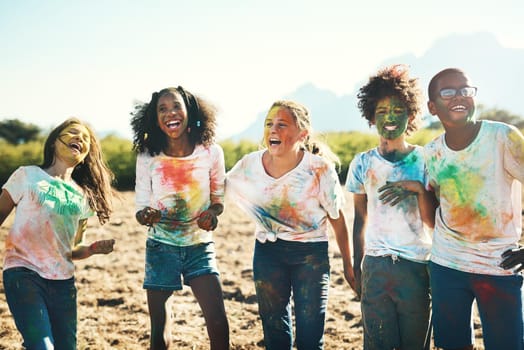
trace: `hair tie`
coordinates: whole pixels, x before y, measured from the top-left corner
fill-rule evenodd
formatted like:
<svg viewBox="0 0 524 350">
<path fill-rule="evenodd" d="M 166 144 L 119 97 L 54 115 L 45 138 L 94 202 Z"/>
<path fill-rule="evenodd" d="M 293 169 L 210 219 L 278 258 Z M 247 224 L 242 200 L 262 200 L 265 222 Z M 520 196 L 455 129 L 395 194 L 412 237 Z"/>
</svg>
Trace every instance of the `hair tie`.
<svg viewBox="0 0 524 350">
<path fill-rule="evenodd" d="M 201 123 L 199 119 L 199 106 L 196 98 L 189 91 L 185 90 L 182 86 L 178 86 L 177 89 L 182 96 L 183 100 L 187 107 L 188 113 L 194 120 L 194 124 L 196 127 L 200 127 Z"/>
</svg>

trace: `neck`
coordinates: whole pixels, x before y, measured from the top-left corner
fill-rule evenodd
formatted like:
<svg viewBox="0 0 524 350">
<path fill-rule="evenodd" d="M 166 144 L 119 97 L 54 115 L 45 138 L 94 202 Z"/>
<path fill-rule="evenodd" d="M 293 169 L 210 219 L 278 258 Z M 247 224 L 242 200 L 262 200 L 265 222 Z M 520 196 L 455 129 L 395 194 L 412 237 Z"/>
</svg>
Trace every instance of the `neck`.
<svg viewBox="0 0 524 350">
<path fill-rule="evenodd" d="M 390 161 L 397 161 L 403 159 L 406 155 L 410 153 L 413 148 L 413 146 L 407 143 L 404 136 L 402 136 L 392 140 L 380 137 L 380 143 L 378 149 L 380 155 L 386 159 Z"/>
<path fill-rule="evenodd" d="M 193 153 L 195 146 L 191 144 L 187 137 L 182 139 L 168 139 L 168 144 L 163 151 L 166 155 L 174 157 L 183 157 L 188 156 Z"/>
<path fill-rule="evenodd" d="M 266 173 L 275 178 L 279 178 L 293 169 L 299 164 L 302 159 L 304 155 L 304 150 L 298 150 L 297 152 L 289 153 L 283 156 L 273 155 L 269 151 L 264 152 L 262 160 Z"/>
<path fill-rule="evenodd" d="M 49 167 L 43 170 L 45 171 L 51 176 L 62 179 L 64 181 L 71 181 L 72 177 L 72 171 L 73 173 L 75 167 L 73 166 L 69 166 L 60 161 L 56 159 L 55 158 L 55 162 Z"/>
<path fill-rule="evenodd" d="M 451 149 L 457 151 L 461 150 L 465 148 L 471 144 L 476 137 L 479 131 L 481 126 L 481 122 L 474 122 L 468 123 L 466 125 L 454 128 L 449 128 L 449 127 L 445 129 L 445 141 L 447 146 Z"/>
</svg>

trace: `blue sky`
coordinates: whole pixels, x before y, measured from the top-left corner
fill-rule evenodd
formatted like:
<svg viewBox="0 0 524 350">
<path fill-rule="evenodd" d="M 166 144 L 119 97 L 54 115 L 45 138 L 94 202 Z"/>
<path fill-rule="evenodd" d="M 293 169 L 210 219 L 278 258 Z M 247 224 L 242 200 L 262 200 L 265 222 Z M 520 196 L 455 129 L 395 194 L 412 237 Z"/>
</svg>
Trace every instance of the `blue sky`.
<svg viewBox="0 0 524 350">
<path fill-rule="evenodd" d="M 97 132 L 116 131 L 126 137 L 131 137 L 129 118 L 135 101 L 148 101 L 152 92 L 168 86 L 180 85 L 209 99 L 219 108 L 219 137 L 223 138 L 241 131 L 274 101 L 290 93 L 307 81 L 341 95 L 351 93 L 357 83 L 373 73 L 385 59 L 407 53 L 422 55 L 435 40 L 456 33 L 491 32 L 504 47 L 524 48 L 524 2 L 520 0 L 501 0 L 497 2 L 471 1 L 370 0 L 357 2 L 346 0 L 268 0 L 262 1 L 202 0 L 182 1 L 170 0 L 127 1 L 117 0 L 0 0 L 0 118 L 16 118 L 48 128 L 73 115 L 89 122 Z"/>
</svg>

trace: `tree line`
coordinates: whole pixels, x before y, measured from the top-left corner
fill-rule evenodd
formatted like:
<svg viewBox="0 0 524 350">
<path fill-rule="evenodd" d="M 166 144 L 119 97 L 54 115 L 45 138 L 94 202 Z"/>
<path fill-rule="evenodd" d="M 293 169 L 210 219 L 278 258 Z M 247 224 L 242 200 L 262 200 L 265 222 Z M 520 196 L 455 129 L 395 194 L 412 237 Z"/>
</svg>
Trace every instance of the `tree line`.
<svg viewBox="0 0 524 350">
<path fill-rule="evenodd" d="M 15 119 L 7 119 L 0 122 L 0 185 L 4 184 L 13 171 L 20 166 L 27 165 L 41 164 L 43 147 L 46 135 L 38 126 Z M 132 141 L 113 135 L 109 135 L 101 138 L 101 145 L 105 159 L 115 175 L 115 188 L 122 191 L 134 189 L 136 155 L 132 148 Z M 341 182 L 345 182 L 348 166 L 355 154 L 376 146 L 378 141 L 378 136 L 371 133 L 349 132 L 332 132 L 316 135 L 319 139 L 329 145 L 333 151 L 340 159 L 340 166 L 337 168 Z M 224 140 L 219 143 L 224 151 L 226 170 L 228 170 L 244 155 L 259 148 L 256 142 L 245 140 L 238 141 Z M 486 119 L 502 121 L 524 130 L 524 119 L 505 110 L 495 108 L 487 109 L 479 105 L 479 119 Z M 436 121 L 418 131 L 408 139 L 412 144 L 424 145 L 442 132 L 440 122 Z"/>
</svg>

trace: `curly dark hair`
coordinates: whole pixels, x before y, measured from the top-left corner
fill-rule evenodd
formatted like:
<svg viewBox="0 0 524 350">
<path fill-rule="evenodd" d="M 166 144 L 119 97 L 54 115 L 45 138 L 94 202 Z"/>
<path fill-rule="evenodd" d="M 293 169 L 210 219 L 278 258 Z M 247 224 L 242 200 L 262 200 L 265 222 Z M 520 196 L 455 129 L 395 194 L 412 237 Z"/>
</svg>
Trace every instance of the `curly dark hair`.
<svg viewBox="0 0 524 350">
<path fill-rule="evenodd" d="M 72 173 L 72 177 L 75 181 L 84 191 L 91 209 L 96 212 L 100 223 L 103 224 L 108 221 L 112 212 L 112 201 L 114 192 L 111 185 L 114 179 L 114 175 L 103 160 L 101 145 L 89 125 L 76 118 L 69 118 L 52 130 L 45 141 L 44 148 L 44 159 L 40 166 L 43 170 L 49 167 L 55 162 L 55 143 L 65 129 L 72 125 L 82 125 L 88 130 L 90 137 L 90 148 L 88 153 L 84 160 L 75 167 Z"/>
<path fill-rule="evenodd" d="M 410 78 L 407 66 L 398 64 L 380 70 L 376 75 L 370 77 L 368 83 L 360 88 L 357 95 L 358 101 L 358 107 L 362 113 L 362 117 L 368 121 L 369 127 L 375 124 L 375 111 L 378 101 L 386 97 L 396 96 L 405 104 L 408 114 L 410 117 L 406 132 L 408 135 L 417 130 L 420 123 L 422 95 L 417 78 Z"/>
<path fill-rule="evenodd" d="M 188 128 L 192 128 L 189 134 L 189 141 L 194 145 L 200 144 L 207 147 L 213 143 L 215 138 L 216 120 L 216 108 L 209 102 L 199 97 L 194 95 L 180 86 L 176 87 L 169 87 L 153 93 L 149 103 L 137 103 L 132 114 L 131 125 L 134 133 L 133 144 L 133 150 L 140 153 L 147 151 L 151 156 L 157 155 L 167 147 L 167 137 L 158 125 L 156 108 L 160 97 L 166 94 L 177 94 L 181 96 L 186 106 L 188 117 Z"/>
</svg>

